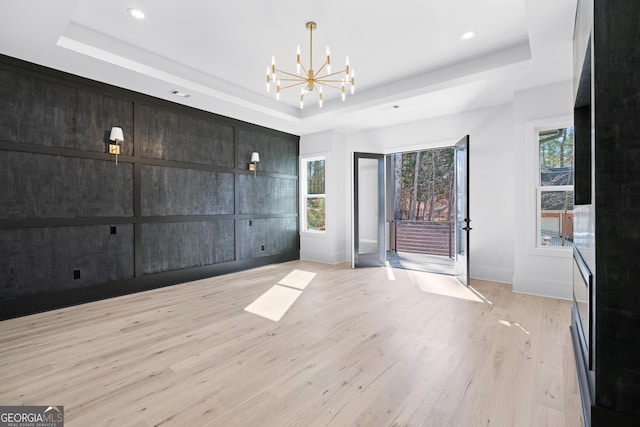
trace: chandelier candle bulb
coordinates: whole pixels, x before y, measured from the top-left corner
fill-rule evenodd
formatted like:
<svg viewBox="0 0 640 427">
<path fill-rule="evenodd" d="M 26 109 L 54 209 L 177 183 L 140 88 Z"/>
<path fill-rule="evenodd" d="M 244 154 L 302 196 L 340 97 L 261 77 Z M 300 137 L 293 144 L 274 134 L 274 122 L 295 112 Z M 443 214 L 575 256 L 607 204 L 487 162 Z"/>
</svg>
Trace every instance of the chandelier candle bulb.
<svg viewBox="0 0 640 427">
<path fill-rule="evenodd" d="M 303 103 L 305 90 L 302 88 L 301 87 L 300 96 L 300 109 L 303 109 Z"/>
<path fill-rule="evenodd" d="M 319 98 L 319 108 L 322 108 L 323 104 L 323 95 L 322 88 L 321 86 L 318 90 Z"/>
<path fill-rule="evenodd" d="M 267 92 L 270 92 L 271 74 L 268 66 L 267 69 L 267 79 L 266 83 L 267 87 Z"/>
<path fill-rule="evenodd" d="M 351 94 L 354 94 L 355 90 L 355 74 L 353 68 L 351 71 L 351 81 L 350 79 L 351 85 Z"/>
<path fill-rule="evenodd" d="M 297 64 L 296 63 L 297 74 L 300 74 L 301 65 L 300 60 L 300 45 L 297 46 L 296 60 Z"/>
<path fill-rule="evenodd" d="M 330 49 L 328 45 L 326 48 L 326 54 L 327 72 L 329 74 L 331 74 L 331 70 L 330 53 Z"/>
<path fill-rule="evenodd" d="M 276 100 L 278 101 L 280 100 L 280 96 L 281 84 L 280 80 L 277 81 L 276 92 Z"/>
<path fill-rule="evenodd" d="M 346 65 L 345 74 L 348 75 L 349 73 L 349 66 L 350 68 L 349 62 L 349 58 L 347 55 L 346 60 Z"/>
</svg>

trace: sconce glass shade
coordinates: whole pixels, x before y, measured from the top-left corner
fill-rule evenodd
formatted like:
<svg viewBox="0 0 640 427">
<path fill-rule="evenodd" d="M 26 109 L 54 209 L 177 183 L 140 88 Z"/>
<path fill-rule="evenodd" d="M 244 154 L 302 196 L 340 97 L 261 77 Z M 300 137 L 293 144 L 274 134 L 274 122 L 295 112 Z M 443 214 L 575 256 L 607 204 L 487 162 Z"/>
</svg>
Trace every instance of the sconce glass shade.
<svg viewBox="0 0 640 427">
<path fill-rule="evenodd" d="M 251 156 L 251 162 L 259 162 L 260 160 L 259 153 L 257 152 L 253 152 Z"/>
<path fill-rule="evenodd" d="M 110 140 L 115 141 L 124 141 L 123 132 L 122 128 L 118 127 L 112 127 L 110 134 Z"/>
</svg>

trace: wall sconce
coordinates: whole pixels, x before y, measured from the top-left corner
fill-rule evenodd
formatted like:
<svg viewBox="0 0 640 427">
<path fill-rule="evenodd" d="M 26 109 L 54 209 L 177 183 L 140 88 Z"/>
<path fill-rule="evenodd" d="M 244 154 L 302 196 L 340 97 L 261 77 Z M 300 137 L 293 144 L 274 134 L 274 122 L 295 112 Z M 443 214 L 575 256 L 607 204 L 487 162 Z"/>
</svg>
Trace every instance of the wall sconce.
<svg viewBox="0 0 640 427">
<path fill-rule="evenodd" d="M 257 163 L 258 162 L 260 161 L 259 154 L 258 152 L 253 152 L 251 156 L 251 162 L 249 165 L 249 170 L 252 171 L 250 170 L 254 171 L 254 179 L 256 175 Z"/>
<path fill-rule="evenodd" d="M 118 127 L 112 127 L 109 138 L 111 141 L 115 141 L 115 144 L 109 144 L 109 154 L 113 154 L 116 156 L 115 158 L 116 166 L 118 162 L 118 156 L 120 153 L 120 146 L 117 144 L 121 141 L 124 141 L 123 132 L 122 128 Z"/>
</svg>

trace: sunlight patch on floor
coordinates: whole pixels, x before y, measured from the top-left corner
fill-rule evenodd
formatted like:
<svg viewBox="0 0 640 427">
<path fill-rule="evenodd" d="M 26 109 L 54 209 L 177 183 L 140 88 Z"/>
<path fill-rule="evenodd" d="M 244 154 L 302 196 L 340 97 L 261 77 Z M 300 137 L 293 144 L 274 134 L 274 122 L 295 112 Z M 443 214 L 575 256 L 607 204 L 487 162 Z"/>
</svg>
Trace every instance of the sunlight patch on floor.
<svg viewBox="0 0 640 427">
<path fill-rule="evenodd" d="M 388 278 L 390 281 L 394 281 L 396 280 L 395 275 L 393 271 L 393 268 L 387 260 L 386 262 L 386 269 Z"/>
<path fill-rule="evenodd" d="M 281 280 L 278 283 L 278 284 L 302 290 L 304 290 L 314 277 L 315 277 L 316 273 L 309 272 L 295 269 Z"/>
<path fill-rule="evenodd" d="M 424 292 L 467 300 L 477 302 L 486 302 L 481 298 L 461 283 L 453 276 L 414 271 L 410 271 L 409 275 L 412 281 L 418 285 L 420 289 Z"/>
<path fill-rule="evenodd" d="M 470 285 L 467 288 L 475 294 L 486 303 L 492 305 L 493 303 L 489 300 L 482 294 Z"/>
<path fill-rule="evenodd" d="M 244 309 L 246 311 L 276 322 L 280 320 L 302 293 L 302 291 L 279 285 L 275 285 Z"/>
<path fill-rule="evenodd" d="M 518 328 L 524 332 L 525 334 L 530 335 L 530 332 L 528 331 L 524 328 L 518 323 L 514 322 L 510 322 L 505 320 L 499 320 L 499 323 L 506 326 L 514 326 Z"/>
</svg>

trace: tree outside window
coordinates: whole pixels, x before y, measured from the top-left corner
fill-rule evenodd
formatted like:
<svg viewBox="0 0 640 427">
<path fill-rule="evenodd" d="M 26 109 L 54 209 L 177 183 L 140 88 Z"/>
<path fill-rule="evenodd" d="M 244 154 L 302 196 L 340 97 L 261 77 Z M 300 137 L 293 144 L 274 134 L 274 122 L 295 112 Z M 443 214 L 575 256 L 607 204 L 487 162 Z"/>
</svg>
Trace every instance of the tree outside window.
<svg viewBox="0 0 640 427">
<path fill-rule="evenodd" d="M 450 147 L 419 151 L 393 154 L 395 195 L 394 202 L 394 220 L 427 221 L 444 222 L 451 221 L 454 215 L 455 183 L 455 176 L 454 172 L 455 160 L 454 149 Z"/>
<path fill-rule="evenodd" d="M 326 212 L 325 203 L 326 199 L 325 190 L 325 158 L 304 159 L 305 183 L 306 181 L 304 196 L 304 230 L 314 232 L 324 232 L 326 229 Z"/>
<path fill-rule="evenodd" d="M 573 157 L 574 143 L 574 130 L 572 126 L 567 128 L 546 130 L 538 132 L 539 156 L 538 206 L 538 247 L 558 246 L 571 247 L 573 243 L 574 167 Z"/>
</svg>

